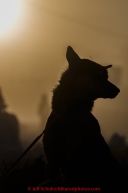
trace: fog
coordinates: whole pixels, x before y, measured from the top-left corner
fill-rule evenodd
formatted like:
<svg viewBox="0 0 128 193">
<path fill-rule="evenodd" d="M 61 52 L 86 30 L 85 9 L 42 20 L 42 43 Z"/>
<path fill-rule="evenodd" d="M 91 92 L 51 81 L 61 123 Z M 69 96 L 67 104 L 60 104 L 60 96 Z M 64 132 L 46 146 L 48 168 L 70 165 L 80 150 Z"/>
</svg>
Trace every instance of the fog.
<svg viewBox="0 0 128 193">
<path fill-rule="evenodd" d="M 54 0 L 22 0 L 22 11 L 16 24 L 12 29 L 0 37 L 0 84 L 4 98 L 8 106 L 7 111 L 16 115 L 21 125 L 28 124 L 30 129 L 26 130 L 21 127 L 20 136 L 23 142 L 24 137 L 28 136 L 29 140 L 33 138 L 42 131 L 40 125 L 41 121 L 38 112 L 38 108 L 42 95 L 46 93 L 48 97 L 49 111 L 50 113 L 50 106 L 52 90 L 56 85 L 62 71 L 64 71 L 68 64 L 65 57 L 68 44 L 74 48 L 81 58 L 86 58 L 90 59 L 90 55 L 93 60 L 103 65 L 112 64 L 113 68 L 109 69 L 110 76 L 110 80 L 118 86 L 121 91 L 117 98 L 112 100 L 106 99 L 107 100 L 98 99 L 95 104 L 93 112 L 101 126 L 101 130 L 105 138 L 108 140 L 112 134 L 116 132 L 122 135 L 126 135 L 128 138 L 128 121 L 127 117 L 128 113 L 127 104 L 128 92 L 127 88 L 128 84 L 128 80 L 127 76 L 128 72 L 128 57 L 127 53 L 128 47 L 128 27 L 127 22 L 128 14 L 127 10 L 128 4 L 127 0 L 122 1 L 118 0 L 105 1 L 105 0 Z M 29 125 L 37 125 L 32 127 Z"/>
</svg>

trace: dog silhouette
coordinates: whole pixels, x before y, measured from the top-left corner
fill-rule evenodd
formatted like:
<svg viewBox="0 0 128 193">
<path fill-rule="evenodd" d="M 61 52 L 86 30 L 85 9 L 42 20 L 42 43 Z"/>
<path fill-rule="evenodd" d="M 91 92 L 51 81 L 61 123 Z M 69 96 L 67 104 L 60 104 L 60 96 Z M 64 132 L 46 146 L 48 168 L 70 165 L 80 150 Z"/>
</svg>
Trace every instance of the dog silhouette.
<svg viewBox="0 0 128 193">
<path fill-rule="evenodd" d="M 52 111 L 47 121 L 47 122 L 43 139 L 44 148 L 47 159 L 47 166 L 45 175 L 45 179 L 55 182 L 61 171 L 63 177 L 63 184 L 66 186 L 99 187 L 105 192 L 116 191 L 122 188 L 123 171 L 120 165 L 112 155 L 109 148 L 102 135 L 98 121 L 91 112 L 93 108 L 94 101 L 99 98 L 115 98 L 119 94 L 120 90 L 108 80 L 108 69 L 113 65 L 103 66 L 93 61 L 86 59 L 81 59 L 70 45 L 67 49 L 66 57 L 69 65 L 67 69 L 62 74 L 58 84 L 53 91 L 52 104 Z"/>
</svg>

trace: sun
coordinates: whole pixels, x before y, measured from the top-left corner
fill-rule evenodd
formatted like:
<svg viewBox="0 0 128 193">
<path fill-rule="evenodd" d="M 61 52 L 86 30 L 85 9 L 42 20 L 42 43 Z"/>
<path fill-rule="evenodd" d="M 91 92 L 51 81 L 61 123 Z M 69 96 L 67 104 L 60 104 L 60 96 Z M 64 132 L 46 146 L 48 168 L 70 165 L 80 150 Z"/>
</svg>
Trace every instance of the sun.
<svg viewBox="0 0 128 193">
<path fill-rule="evenodd" d="M 21 0 L 0 0 L 0 35 L 3 35 L 4 34 L 13 28 L 13 26 L 15 26 L 21 12 Z"/>
</svg>

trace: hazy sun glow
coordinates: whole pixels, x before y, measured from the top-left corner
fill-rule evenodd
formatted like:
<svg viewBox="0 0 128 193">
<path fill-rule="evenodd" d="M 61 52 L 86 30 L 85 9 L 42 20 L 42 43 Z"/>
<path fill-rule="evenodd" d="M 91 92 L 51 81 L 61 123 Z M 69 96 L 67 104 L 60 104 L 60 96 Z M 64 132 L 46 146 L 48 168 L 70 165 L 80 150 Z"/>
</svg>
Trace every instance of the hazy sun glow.
<svg viewBox="0 0 128 193">
<path fill-rule="evenodd" d="M 21 10 L 21 0 L 0 0 L 0 35 L 2 35 L 10 30 L 12 30 L 10 29 L 14 27 L 12 26 L 15 26 L 17 20 L 18 20 Z"/>
</svg>

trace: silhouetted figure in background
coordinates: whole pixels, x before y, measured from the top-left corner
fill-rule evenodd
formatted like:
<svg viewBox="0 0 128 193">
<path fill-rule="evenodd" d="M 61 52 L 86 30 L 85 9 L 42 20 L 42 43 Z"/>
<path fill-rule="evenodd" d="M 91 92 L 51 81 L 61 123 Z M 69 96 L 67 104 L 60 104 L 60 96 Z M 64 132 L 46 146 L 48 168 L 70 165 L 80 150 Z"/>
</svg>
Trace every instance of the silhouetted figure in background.
<svg viewBox="0 0 128 193">
<path fill-rule="evenodd" d="M 9 162 L 13 160 L 13 161 L 21 154 L 22 150 L 22 148 L 19 139 L 19 126 L 18 121 L 15 115 L 6 112 L 6 110 L 5 110 L 7 106 L 4 101 L 1 90 L 0 91 L 0 159 L 4 159 L 5 162 Z"/>
<path fill-rule="evenodd" d="M 113 134 L 109 141 L 109 146 L 111 149 L 112 150 L 120 150 L 118 151 L 125 149 L 127 146 L 128 148 L 128 144 L 126 142 L 126 138 L 124 136 L 120 136 L 118 133 L 114 133 L 116 134 Z"/>
<path fill-rule="evenodd" d="M 44 148 L 47 158 L 47 166 L 45 179 L 50 180 L 52 185 L 55 185 L 61 168 L 64 179 L 63 185 L 76 187 L 80 186 L 85 187 L 100 187 L 103 192 L 123 192 L 123 171 L 120 165 L 112 155 L 109 148 L 102 135 L 98 121 L 91 113 L 95 100 L 99 98 L 115 98 L 120 91 L 115 85 L 108 81 L 108 73 L 107 69 L 113 65 L 103 66 L 87 59 L 81 59 L 74 51 L 71 47 L 68 47 L 66 55 L 69 65 L 67 69 L 62 75 L 58 85 L 53 91 L 52 104 L 52 111 L 48 119 L 43 139 Z"/>
<path fill-rule="evenodd" d="M 128 144 L 127 144 L 125 136 L 122 136 L 117 133 L 113 134 L 108 143 L 109 147 L 110 147 L 111 151 L 115 158 L 119 161 L 126 171 L 126 175 L 128 176 Z"/>
</svg>

